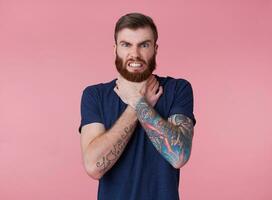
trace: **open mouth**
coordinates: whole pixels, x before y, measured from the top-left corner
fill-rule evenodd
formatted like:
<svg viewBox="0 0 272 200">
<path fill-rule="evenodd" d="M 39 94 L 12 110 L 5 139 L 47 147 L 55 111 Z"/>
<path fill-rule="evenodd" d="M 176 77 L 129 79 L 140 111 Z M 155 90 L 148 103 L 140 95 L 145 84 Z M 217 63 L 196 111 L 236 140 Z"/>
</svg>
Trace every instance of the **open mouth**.
<svg viewBox="0 0 272 200">
<path fill-rule="evenodd" d="M 135 69 L 139 69 L 143 67 L 143 63 L 137 62 L 130 62 L 129 61 L 128 66 Z"/>
</svg>

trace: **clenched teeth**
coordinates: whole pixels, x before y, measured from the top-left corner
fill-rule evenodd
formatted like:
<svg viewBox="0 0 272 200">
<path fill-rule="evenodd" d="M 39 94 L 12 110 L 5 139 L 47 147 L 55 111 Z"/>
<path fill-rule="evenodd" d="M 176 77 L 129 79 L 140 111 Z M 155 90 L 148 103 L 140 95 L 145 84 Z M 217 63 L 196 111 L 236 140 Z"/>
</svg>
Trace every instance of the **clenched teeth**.
<svg viewBox="0 0 272 200">
<path fill-rule="evenodd" d="M 141 67 L 143 65 L 140 63 L 130 63 L 129 66 L 132 67 Z"/>
</svg>

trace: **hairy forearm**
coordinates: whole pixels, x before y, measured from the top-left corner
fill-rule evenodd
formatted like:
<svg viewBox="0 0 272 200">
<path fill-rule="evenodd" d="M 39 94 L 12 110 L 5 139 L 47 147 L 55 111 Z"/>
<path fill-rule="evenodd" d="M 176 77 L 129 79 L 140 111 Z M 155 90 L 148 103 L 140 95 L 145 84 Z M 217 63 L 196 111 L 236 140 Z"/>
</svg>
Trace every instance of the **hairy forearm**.
<svg viewBox="0 0 272 200">
<path fill-rule="evenodd" d="M 136 108 L 137 116 L 141 124 L 145 130 L 149 138 L 155 147 L 168 162 L 175 168 L 179 168 L 185 164 L 188 160 L 190 155 L 192 143 L 193 130 L 191 126 L 187 126 L 180 123 L 185 121 L 177 117 L 177 119 L 171 119 L 171 121 L 168 121 L 162 118 L 147 102 L 144 98 L 141 98 L 139 102 L 137 103 Z"/>
<path fill-rule="evenodd" d="M 136 126 L 138 120 L 137 119 L 136 112 L 129 105 L 112 127 L 103 134 L 92 141 L 89 145 L 85 153 L 85 159 L 91 169 L 91 176 L 96 179 L 100 178 L 113 166 L 121 155 L 129 140 Z"/>
</svg>

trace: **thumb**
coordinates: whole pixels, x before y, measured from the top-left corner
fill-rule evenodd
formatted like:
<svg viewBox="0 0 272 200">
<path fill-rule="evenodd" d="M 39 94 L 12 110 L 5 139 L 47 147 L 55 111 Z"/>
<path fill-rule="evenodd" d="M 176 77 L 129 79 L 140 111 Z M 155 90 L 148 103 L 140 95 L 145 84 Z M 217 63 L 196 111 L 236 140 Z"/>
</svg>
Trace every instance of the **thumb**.
<svg viewBox="0 0 272 200">
<path fill-rule="evenodd" d="M 118 91 L 117 86 L 115 86 L 114 89 L 113 89 L 115 93 L 119 96 L 119 89 Z"/>
</svg>

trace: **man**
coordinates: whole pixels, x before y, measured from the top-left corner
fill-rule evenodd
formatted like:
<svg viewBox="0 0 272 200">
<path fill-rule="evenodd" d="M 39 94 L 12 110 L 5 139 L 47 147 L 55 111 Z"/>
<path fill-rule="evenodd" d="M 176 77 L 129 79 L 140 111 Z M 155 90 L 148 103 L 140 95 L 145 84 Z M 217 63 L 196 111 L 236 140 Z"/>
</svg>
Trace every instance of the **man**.
<svg viewBox="0 0 272 200">
<path fill-rule="evenodd" d="M 193 94 L 191 84 L 184 79 L 176 79 L 169 77 L 162 77 L 152 74 L 156 67 L 156 56 L 158 48 L 157 41 L 158 35 L 156 26 L 151 18 L 139 13 L 131 13 L 121 17 L 116 24 L 115 31 L 115 40 L 114 51 L 116 55 L 115 65 L 119 73 L 118 78 L 107 83 L 103 83 L 86 87 L 83 93 L 81 103 L 81 123 L 79 129 L 81 133 L 81 145 L 84 165 L 88 175 L 99 181 L 98 199 L 107 200 L 172 200 L 179 199 L 178 189 L 180 168 L 189 160 L 191 150 L 193 134 L 193 128 L 196 122 L 193 112 Z"/>
</svg>

